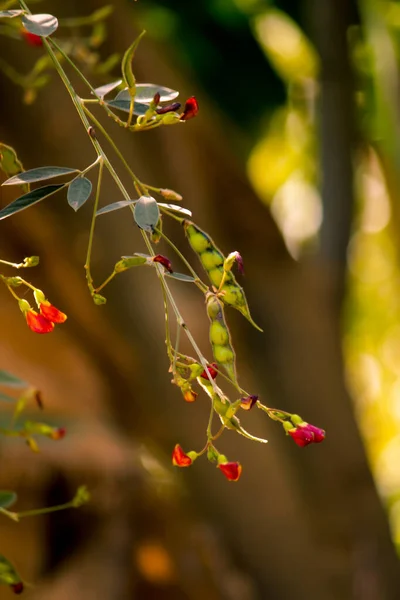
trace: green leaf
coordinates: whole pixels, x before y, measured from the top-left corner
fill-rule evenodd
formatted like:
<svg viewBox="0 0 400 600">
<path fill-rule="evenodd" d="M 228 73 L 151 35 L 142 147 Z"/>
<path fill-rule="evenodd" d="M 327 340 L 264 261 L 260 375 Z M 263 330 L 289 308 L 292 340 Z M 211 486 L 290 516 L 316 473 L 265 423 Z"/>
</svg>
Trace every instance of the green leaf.
<svg viewBox="0 0 400 600">
<path fill-rule="evenodd" d="M 0 583 L 7 585 L 14 585 L 23 581 L 15 569 L 11 562 L 2 555 L 0 555 Z"/>
<path fill-rule="evenodd" d="M 70 206 L 76 211 L 85 203 L 90 196 L 92 189 L 92 184 L 90 180 L 84 177 L 80 177 L 72 181 L 68 188 L 67 198 Z"/>
<path fill-rule="evenodd" d="M 28 386 L 28 384 L 24 381 L 11 374 L 6 371 L 2 370 L 0 370 L 0 385 L 4 385 L 8 387 L 17 388 L 24 388 Z"/>
<path fill-rule="evenodd" d="M 15 398 L 3 393 L 0 393 L 0 401 L 13 402 L 17 401 L 16 400 Z"/>
<path fill-rule="evenodd" d="M 52 15 L 48 14 L 36 14 L 34 15 L 24 15 L 22 18 L 22 23 L 26 30 L 35 35 L 42 37 L 46 37 L 50 35 L 56 31 L 58 27 L 58 22 L 57 18 Z"/>
<path fill-rule="evenodd" d="M 126 85 L 129 90 L 130 98 L 133 99 L 136 93 L 136 80 L 132 68 L 132 61 L 137 47 L 141 39 L 146 32 L 142 30 L 142 32 L 131 45 L 126 51 L 122 59 L 121 66 L 122 76 L 124 81 Z"/>
<path fill-rule="evenodd" d="M 45 167 L 41 167 L 22 172 L 16 175 L 5 181 L 2 185 L 19 185 L 25 183 L 31 183 L 35 182 L 49 179 L 61 176 L 66 174 L 73 173 L 78 171 L 78 169 L 69 168 L 63 167 L 59 167 L 47 166 Z"/>
<path fill-rule="evenodd" d="M 154 227 L 157 225 L 160 215 L 158 205 L 156 201 L 153 197 L 149 196 L 141 196 L 137 202 L 135 206 L 134 213 L 134 219 L 138 226 L 142 229 L 146 231 L 152 232 Z"/>
<path fill-rule="evenodd" d="M 97 211 L 96 216 L 110 212 L 114 211 L 119 209 L 136 203 L 138 201 L 136 200 L 126 200 L 122 201 L 118 201 L 118 202 L 107 205 Z"/>
<path fill-rule="evenodd" d="M 50 185 L 39 188 L 32 191 L 19 197 L 19 198 L 12 202 L 0 211 L 0 220 L 1 220 L 11 215 L 21 211 L 49 196 L 53 194 L 57 191 L 65 186 L 65 184 L 53 184 L 55 185 Z"/>
<path fill-rule="evenodd" d="M 122 83 L 122 79 L 115 81 L 104 85 L 99 87 L 94 90 L 97 96 L 98 96 L 103 99 L 105 95 L 106 95 L 117 87 Z"/>
<path fill-rule="evenodd" d="M 119 265 L 120 270 L 127 269 L 137 266 L 141 266 L 147 263 L 148 259 L 144 257 L 140 256 L 132 256 L 128 257 L 126 256 L 121 259 L 117 265 Z"/>
<path fill-rule="evenodd" d="M 178 205 L 162 203 L 158 203 L 158 205 L 167 209 L 171 211 L 176 212 L 190 216 L 192 216 L 192 214 L 190 210 L 179 206 Z"/>
<path fill-rule="evenodd" d="M 130 112 L 130 101 L 113 100 L 106 103 L 109 106 L 125 112 Z M 133 114 L 140 116 L 146 114 L 149 108 L 150 107 L 146 104 L 134 102 Z"/>
<path fill-rule="evenodd" d="M 147 84 L 143 83 L 141 84 L 136 84 L 136 91 L 135 100 L 140 103 L 149 103 L 153 100 L 154 96 L 157 92 L 160 94 L 160 102 L 166 102 L 175 99 L 179 94 L 179 92 L 166 87 L 155 85 L 157 84 Z M 130 101 L 129 88 L 123 88 L 117 95 L 114 100 Z"/>
<path fill-rule="evenodd" d="M 13 505 L 17 500 L 17 495 L 15 492 L 6 490 L 0 490 L 0 508 L 7 508 Z"/>
<path fill-rule="evenodd" d="M 169 277 L 182 281 L 187 282 L 191 282 L 191 283 L 195 281 L 195 278 L 189 275 L 178 273 L 172 272 L 174 273 L 170 273 L 167 271 L 166 270 L 164 274 Z"/>
<path fill-rule="evenodd" d="M 22 10 L 3 10 L 5 11 L 0 11 L 0 18 L 11 18 L 16 17 L 22 14 L 23 14 L 24 11 Z"/>
</svg>

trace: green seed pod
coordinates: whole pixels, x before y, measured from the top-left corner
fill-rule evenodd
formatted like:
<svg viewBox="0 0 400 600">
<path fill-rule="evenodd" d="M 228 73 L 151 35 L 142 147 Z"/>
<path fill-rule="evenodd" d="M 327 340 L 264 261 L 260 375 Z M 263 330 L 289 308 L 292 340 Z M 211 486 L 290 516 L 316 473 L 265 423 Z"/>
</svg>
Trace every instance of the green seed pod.
<svg viewBox="0 0 400 600">
<path fill-rule="evenodd" d="M 186 236 L 192 249 L 196 252 L 203 267 L 207 273 L 213 286 L 217 289 L 224 304 L 231 306 L 241 312 L 257 330 L 262 331 L 256 324 L 251 317 L 245 294 L 243 288 L 237 283 L 236 279 L 231 270 L 224 269 L 224 265 L 226 260 L 224 256 L 215 244 L 211 237 L 189 220 L 185 220 L 183 223 Z"/>
<path fill-rule="evenodd" d="M 218 320 L 214 320 L 216 321 L 211 322 L 210 329 L 210 339 L 212 343 L 218 346 L 223 346 L 229 343 L 229 335 L 227 331 L 223 325 Z"/>
<path fill-rule="evenodd" d="M 206 295 L 207 311 L 210 322 L 210 344 L 211 342 L 214 357 L 218 364 L 223 366 L 233 383 L 237 384 L 237 380 L 235 360 L 235 353 L 232 344 L 229 330 L 225 320 L 222 302 L 212 293 Z"/>
</svg>

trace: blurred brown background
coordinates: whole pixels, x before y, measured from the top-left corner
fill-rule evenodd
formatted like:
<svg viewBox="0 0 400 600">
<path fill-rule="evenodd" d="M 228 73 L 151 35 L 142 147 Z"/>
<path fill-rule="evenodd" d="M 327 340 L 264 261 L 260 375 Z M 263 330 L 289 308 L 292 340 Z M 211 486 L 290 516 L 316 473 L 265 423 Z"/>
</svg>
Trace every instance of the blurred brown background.
<svg viewBox="0 0 400 600">
<path fill-rule="evenodd" d="M 356 4 L 343 0 L 296 2 L 209 1 L 202 3 L 117 0 L 107 26 L 108 36 L 100 51 L 102 57 L 124 50 L 143 26 L 149 31 L 135 57 L 135 77 L 180 90 L 182 99 L 195 94 L 201 106 L 198 117 L 184 125 L 132 135 L 105 121 L 129 163 L 143 181 L 179 191 L 198 224 L 216 239 L 225 253 L 238 248 L 246 264 L 245 288 L 255 321 L 265 330 L 261 335 L 237 314 L 229 313 L 242 385 L 260 395 L 266 404 L 301 414 L 306 420 L 328 430 L 324 444 L 302 450 L 285 437 L 280 427 L 254 411 L 241 419 L 246 428 L 270 441 L 266 448 L 226 432 L 219 446 L 231 460 L 240 460 L 244 468 L 240 483 L 230 484 L 204 459 L 182 472 L 170 466 L 170 452 L 177 441 L 187 450 L 203 446 L 209 405 L 200 395 L 196 403 L 188 406 L 170 380 L 164 342 L 162 296 L 151 269 L 123 273 L 104 291 L 108 301 L 104 307 L 95 307 L 86 288 L 84 264 L 91 210 L 89 202 L 75 215 L 61 195 L 1 223 L 0 256 L 17 262 L 30 255 L 41 255 L 40 267 L 25 273 L 70 319 L 50 336 L 36 336 L 28 330 L 13 299 L 1 288 L 2 315 L 1 366 L 42 389 L 47 412 L 35 417 L 66 426 L 69 435 L 60 443 L 42 443 L 42 453 L 34 456 L 20 441 L 3 442 L 0 487 L 19 491 L 19 509 L 63 502 L 72 496 L 77 485 L 87 482 L 93 501 L 83 509 L 25 521 L 20 525 L 1 519 L 1 549 L 30 583 L 25 596 L 32 599 L 139 600 L 267 600 L 318 598 L 322 600 L 394 600 L 400 598 L 400 570 L 386 511 L 374 484 L 346 382 L 343 348 L 343 300 L 349 296 L 348 245 L 352 229 L 359 228 L 359 197 L 353 186 L 361 163 L 372 170 L 369 151 L 380 158 L 387 188 L 393 190 L 397 178 L 396 149 L 384 133 L 395 135 L 394 112 L 380 113 L 379 98 L 385 100 L 385 72 L 373 66 L 375 32 L 367 29 L 382 7 L 378 0 Z M 2 100 L 1 139 L 16 148 L 26 169 L 49 164 L 84 168 L 95 157 L 64 87 L 55 75 L 31 105 L 23 105 L 21 88 L 0 77 Z M 96 282 L 105 278 L 121 255 L 144 251 L 140 235 L 124 210 L 99 218 L 92 261 Z M 277 192 L 299 171 L 317 193 L 324 218 L 313 230 L 308 217 L 290 232 Z M 173 292 L 194 335 L 206 353 L 208 338 L 202 297 L 194 287 L 172 281 Z M 5 38 L 1 40 L 1 56 L 23 72 L 43 51 Z M 56 0 L 31 7 L 63 17 L 89 13 L 102 4 L 95 0 L 65 3 Z M 292 167 L 283 134 L 294 122 L 294 140 L 306 139 Z M 364 74 L 353 42 L 356 30 L 371 41 Z M 195 265 L 180 228 L 168 223 L 167 231 Z M 106 178 L 101 203 L 107 204 L 121 199 L 111 180 Z M 382 135 L 374 138 L 364 121 L 370 114 L 381 117 Z M 97 85 L 118 78 L 118 66 L 111 75 L 89 75 Z M 1 188 L 1 206 L 15 198 L 15 190 Z M 289 215 L 302 203 L 293 187 Z M 368 84 L 378 90 L 369 114 Z M 286 50 L 296 38 L 298 62 Z M 254 154 L 263 139 L 270 154 Z M 362 90 L 366 99 L 361 109 L 356 100 Z M 397 86 L 396 61 L 390 82 Z M 12 597 L 4 586 L 0 598 Z M 161 242 L 159 253 L 171 254 Z M 383 18 L 383 31 L 392 34 Z"/>
</svg>

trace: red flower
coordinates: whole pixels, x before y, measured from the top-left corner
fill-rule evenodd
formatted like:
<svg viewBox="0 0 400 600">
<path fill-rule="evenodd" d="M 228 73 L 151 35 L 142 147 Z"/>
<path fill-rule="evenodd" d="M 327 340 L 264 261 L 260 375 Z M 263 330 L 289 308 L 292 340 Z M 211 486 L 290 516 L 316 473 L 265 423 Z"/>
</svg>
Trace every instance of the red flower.
<svg viewBox="0 0 400 600">
<path fill-rule="evenodd" d="M 192 458 L 185 453 L 179 444 L 176 444 L 173 451 L 172 456 L 172 462 L 174 466 L 183 467 L 187 467 L 191 465 L 193 461 L 192 462 Z"/>
<path fill-rule="evenodd" d="M 222 463 L 218 465 L 218 467 L 229 481 L 238 481 L 240 477 L 242 470 L 242 465 L 238 462 L 225 462 L 227 463 Z"/>
<path fill-rule="evenodd" d="M 218 367 L 217 363 L 212 363 L 207 365 L 207 369 L 212 379 L 216 379 L 216 378 L 218 374 Z M 204 369 L 200 376 L 201 377 L 208 380 L 208 376 L 205 369 Z"/>
<path fill-rule="evenodd" d="M 288 430 L 288 434 L 292 437 L 296 444 L 301 447 L 304 447 L 312 443 L 318 443 L 322 442 L 325 438 L 325 431 L 319 428 L 304 422 L 304 424 L 300 424 L 295 428 Z"/>
<path fill-rule="evenodd" d="M 24 585 L 23 582 L 19 582 L 14 584 L 13 584 L 10 586 L 14 593 L 18 595 L 22 593 L 24 589 Z"/>
<path fill-rule="evenodd" d="M 67 315 L 62 312 L 51 304 L 51 303 L 47 301 L 40 302 L 40 311 L 41 315 L 53 323 L 57 323 L 58 324 L 63 323 L 67 320 Z"/>
<path fill-rule="evenodd" d="M 197 99 L 193 96 L 186 101 L 185 105 L 184 110 L 180 118 L 180 119 L 185 121 L 194 117 L 197 115 L 199 109 Z"/>
<path fill-rule="evenodd" d="M 161 255 L 157 255 L 153 257 L 153 262 L 157 262 L 161 264 L 169 273 L 173 273 L 172 265 L 170 260 L 166 257 Z"/>
<path fill-rule="evenodd" d="M 54 328 L 54 323 L 41 314 L 38 314 L 35 310 L 30 309 L 25 313 L 28 326 L 33 332 L 42 334 L 51 332 Z"/>
<path fill-rule="evenodd" d="M 29 45 L 39 47 L 43 45 L 43 41 L 42 37 L 39 36 L 30 32 L 25 29 L 21 29 L 21 34 L 22 36 Z"/>
<path fill-rule="evenodd" d="M 54 440 L 59 440 L 65 437 L 66 433 L 66 429 L 64 427 L 60 427 L 60 428 L 54 428 L 51 434 L 51 438 Z"/>
<path fill-rule="evenodd" d="M 249 396 L 241 398 L 241 408 L 245 410 L 250 410 L 258 400 L 258 395 L 249 395 Z"/>
</svg>

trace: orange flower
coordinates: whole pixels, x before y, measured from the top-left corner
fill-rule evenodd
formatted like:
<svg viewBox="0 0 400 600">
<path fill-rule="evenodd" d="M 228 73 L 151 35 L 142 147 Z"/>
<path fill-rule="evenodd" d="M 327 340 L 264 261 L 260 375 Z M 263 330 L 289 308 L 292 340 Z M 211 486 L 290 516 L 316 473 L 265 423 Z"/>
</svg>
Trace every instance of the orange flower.
<svg viewBox="0 0 400 600">
<path fill-rule="evenodd" d="M 191 465 L 193 461 L 191 457 L 183 451 L 182 447 L 178 444 L 176 444 L 173 451 L 172 456 L 172 462 L 174 466 L 183 467 L 187 467 Z"/>
<path fill-rule="evenodd" d="M 51 303 L 47 301 L 40 302 L 40 314 L 47 319 L 53 323 L 57 323 L 58 324 L 63 323 L 67 320 L 67 315 L 62 312 L 51 304 Z"/>
<path fill-rule="evenodd" d="M 54 328 L 54 323 L 52 322 L 43 315 L 39 314 L 35 311 L 30 308 L 25 314 L 28 327 L 34 332 L 41 334 L 52 332 Z"/>
<path fill-rule="evenodd" d="M 190 403 L 195 401 L 198 395 L 199 394 L 191 389 L 188 389 L 184 391 L 182 389 L 183 396 L 185 401 Z"/>
<path fill-rule="evenodd" d="M 218 467 L 226 477 L 230 481 L 238 481 L 240 477 L 242 470 L 242 465 L 238 462 L 228 462 L 224 463 L 219 463 Z"/>
</svg>

